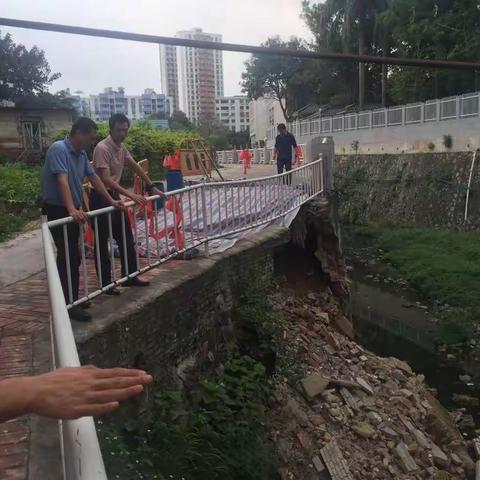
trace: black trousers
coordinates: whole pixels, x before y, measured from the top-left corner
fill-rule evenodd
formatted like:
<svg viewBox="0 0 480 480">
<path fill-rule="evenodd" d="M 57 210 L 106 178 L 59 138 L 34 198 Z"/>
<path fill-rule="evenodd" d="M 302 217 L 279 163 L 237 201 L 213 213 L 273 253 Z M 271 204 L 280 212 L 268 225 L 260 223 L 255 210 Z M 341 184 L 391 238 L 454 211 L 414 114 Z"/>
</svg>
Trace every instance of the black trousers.
<svg viewBox="0 0 480 480">
<path fill-rule="evenodd" d="M 125 244 L 123 240 L 122 225 L 122 212 L 119 210 L 115 210 L 111 213 L 112 229 L 112 235 L 118 246 L 120 252 L 122 277 L 132 273 L 138 270 L 133 234 L 128 217 L 125 213 Z M 98 244 L 100 259 L 100 266 L 98 265 L 96 245 L 94 254 L 97 276 L 99 276 L 99 271 L 101 272 L 102 286 L 107 286 L 112 282 L 110 254 L 108 249 L 109 239 L 109 231 L 108 214 L 97 216 L 98 228 Z M 95 210 L 109 206 L 107 202 L 93 189 L 90 194 L 90 210 Z M 119 195 L 114 192 L 109 192 L 114 199 L 119 199 Z M 92 218 L 92 225 L 95 232 L 95 223 Z M 125 264 L 125 253 L 126 252 L 127 261 Z"/>
<path fill-rule="evenodd" d="M 285 172 L 288 172 L 292 170 L 292 158 L 277 158 L 277 173 L 279 174 L 283 173 L 283 172 L 285 168 Z M 291 175 L 287 175 L 283 177 L 283 184 L 291 185 Z"/>
<path fill-rule="evenodd" d="M 52 228 L 51 233 L 55 243 L 57 251 L 57 266 L 66 303 L 69 304 L 78 299 L 79 289 L 79 267 L 81 262 L 81 258 L 79 250 L 80 226 L 78 223 L 72 222 L 67 224 L 67 233 L 68 255 L 70 270 L 70 274 L 72 289 L 72 297 L 70 300 L 68 285 L 67 253 L 65 248 L 64 231 L 64 227 L 60 226 Z M 69 216 L 67 209 L 62 206 L 57 206 L 48 204 L 44 204 L 42 208 L 42 214 L 47 216 L 49 221 L 67 217 Z"/>
<path fill-rule="evenodd" d="M 292 158 L 277 158 L 277 173 L 279 174 L 283 173 L 284 169 L 285 169 L 286 173 L 292 169 Z"/>
</svg>

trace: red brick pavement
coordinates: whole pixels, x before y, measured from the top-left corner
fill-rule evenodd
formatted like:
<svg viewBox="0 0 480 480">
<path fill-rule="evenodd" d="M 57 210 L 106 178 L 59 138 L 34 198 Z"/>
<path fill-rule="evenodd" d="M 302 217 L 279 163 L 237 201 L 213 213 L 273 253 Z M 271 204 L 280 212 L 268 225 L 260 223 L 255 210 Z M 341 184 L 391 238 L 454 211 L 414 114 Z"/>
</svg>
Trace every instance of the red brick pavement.
<svg viewBox="0 0 480 480">
<path fill-rule="evenodd" d="M 50 311 L 46 278 L 45 272 L 41 272 L 0 290 L 0 380 L 11 377 L 33 374 L 33 335 L 44 329 L 50 328 L 49 315 Z M 26 480 L 28 476 L 28 460 L 30 441 L 30 418 L 24 417 L 0 424 L 0 480 Z M 90 293 L 96 289 L 96 278 L 93 260 L 87 259 L 88 282 Z M 150 279 L 157 275 L 161 270 L 175 268 L 177 261 L 172 261 L 141 275 L 145 279 Z M 105 300 L 105 296 L 99 296 L 91 302 L 96 304 Z M 120 277 L 118 261 L 116 267 L 116 278 Z M 146 259 L 139 259 L 142 266 L 147 264 Z M 81 283 L 83 291 L 83 278 Z"/>
</svg>

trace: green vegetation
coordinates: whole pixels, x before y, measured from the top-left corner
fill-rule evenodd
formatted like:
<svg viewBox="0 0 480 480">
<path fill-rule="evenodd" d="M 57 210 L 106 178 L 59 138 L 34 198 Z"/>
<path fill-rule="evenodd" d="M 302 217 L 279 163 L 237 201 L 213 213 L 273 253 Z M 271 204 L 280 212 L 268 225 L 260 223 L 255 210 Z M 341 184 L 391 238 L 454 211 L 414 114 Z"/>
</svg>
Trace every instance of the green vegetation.
<svg viewBox="0 0 480 480">
<path fill-rule="evenodd" d="M 400 274 L 425 298 L 431 301 L 437 301 L 455 307 L 464 307 L 480 309 L 480 251 L 480 239 L 478 235 L 438 230 L 415 228 L 384 228 L 378 238 L 381 248 L 387 251 L 386 258 L 393 263 Z"/>
<path fill-rule="evenodd" d="M 277 457 L 273 446 L 266 441 L 264 432 L 266 420 L 267 401 L 273 389 L 271 354 L 275 349 L 275 329 L 268 298 L 269 285 L 258 272 L 251 272 L 239 307 L 235 313 L 235 326 L 238 330 L 234 346 L 230 345 L 224 355 L 228 356 L 223 368 L 216 368 L 216 373 L 192 385 L 188 382 L 189 388 L 184 390 L 164 390 L 156 395 L 150 409 L 138 419 L 127 421 L 122 428 L 114 431 L 101 425 L 102 448 L 110 478 L 129 480 L 136 478 L 160 479 L 219 480 L 272 480 L 277 478 Z"/>
<path fill-rule="evenodd" d="M 156 395 L 150 419 L 142 422 L 131 421 L 126 424 L 120 436 L 103 431 L 103 448 L 110 477 L 128 480 L 135 478 L 162 479 L 227 480 L 266 480 L 275 478 L 276 460 L 274 449 L 262 439 L 266 408 L 265 404 L 269 389 L 264 367 L 249 357 L 238 357 L 228 362 L 223 373 L 211 380 L 204 381 L 192 395 L 197 399 L 194 404 L 178 391 L 166 391 Z"/>
<path fill-rule="evenodd" d="M 384 258 L 393 265 L 393 271 L 389 273 L 398 275 L 407 281 L 423 299 L 429 303 L 448 307 L 439 310 L 441 321 L 437 338 L 443 343 L 451 344 L 463 342 L 470 339 L 476 323 L 480 324 L 480 257 L 480 238 L 473 234 L 421 228 L 372 227 L 368 229 L 380 248 L 385 251 Z"/>
<path fill-rule="evenodd" d="M 316 51 L 427 59 L 441 58 L 460 61 L 477 61 L 480 45 L 480 11 L 476 2 L 471 0 L 348 0 L 303 0 L 302 5 L 302 16 L 314 39 L 311 45 L 296 37 L 286 41 L 276 37 L 267 39 L 264 45 Z M 265 55 L 255 55 L 247 62 L 243 79 L 243 90 L 252 98 L 268 93 L 278 98 L 286 110 L 287 119 L 297 110 L 310 103 L 315 103 L 320 106 L 353 106 L 361 109 L 365 106 L 400 104 L 456 95 L 477 90 L 475 74 L 469 71 L 366 64 L 332 60 L 288 59 Z"/>
<path fill-rule="evenodd" d="M 190 138 L 194 138 L 198 136 L 197 132 L 181 131 L 175 132 L 168 130 L 161 130 L 153 128 L 148 121 L 143 121 L 132 125 L 126 139 L 125 144 L 137 162 L 146 158 L 150 160 L 150 177 L 154 180 L 159 180 L 164 178 L 163 160 L 165 156 L 174 153 L 177 148 L 179 148 L 183 140 Z M 108 123 L 100 123 L 97 135 L 97 140 L 100 141 L 108 136 Z M 123 181 L 127 186 L 133 184 L 133 177 L 130 171 L 126 169 L 124 174 Z M 68 133 L 68 131 L 61 131 L 53 140 L 63 139 Z"/>
<path fill-rule="evenodd" d="M 40 167 L 28 167 L 22 164 L 5 164 L 0 166 L 0 241 L 4 241 L 17 232 L 22 230 L 28 222 L 38 218 L 39 214 L 39 210 L 36 205 L 40 189 Z"/>
</svg>

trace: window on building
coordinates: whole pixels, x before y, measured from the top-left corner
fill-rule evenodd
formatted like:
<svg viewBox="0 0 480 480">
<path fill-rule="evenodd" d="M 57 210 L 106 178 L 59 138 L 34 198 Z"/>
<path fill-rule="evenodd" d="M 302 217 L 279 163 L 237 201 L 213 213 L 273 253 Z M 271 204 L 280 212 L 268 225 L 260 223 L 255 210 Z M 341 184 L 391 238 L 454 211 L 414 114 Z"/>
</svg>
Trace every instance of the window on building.
<svg viewBox="0 0 480 480">
<path fill-rule="evenodd" d="M 41 150 L 42 146 L 41 123 L 38 119 L 38 121 L 25 121 L 21 122 L 22 139 L 24 148 L 30 150 Z"/>
</svg>

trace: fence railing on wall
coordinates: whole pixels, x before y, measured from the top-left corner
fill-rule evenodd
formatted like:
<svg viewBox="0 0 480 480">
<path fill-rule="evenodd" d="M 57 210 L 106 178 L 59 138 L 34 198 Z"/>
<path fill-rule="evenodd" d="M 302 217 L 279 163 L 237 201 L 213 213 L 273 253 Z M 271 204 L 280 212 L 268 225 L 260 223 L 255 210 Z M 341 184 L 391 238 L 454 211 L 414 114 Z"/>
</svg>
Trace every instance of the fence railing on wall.
<svg viewBox="0 0 480 480">
<path fill-rule="evenodd" d="M 325 116 L 289 123 L 288 128 L 296 137 L 308 136 L 317 134 L 334 133 L 364 129 L 416 124 L 474 117 L 480 116 L 480 91 L 461 95 L 398 106 L 333 116 Z M 271 141 L 276 137 L 276 127 L 272 126 L 267 133 L 267 139 Z"/>
<path fill-rule="evenodd" d="M 249 150 L 252 158 L 252 163 L 259 164 L 270 164 L 273 160 L 273 147 L 269 148 L 266 147 L 262 148 L 254 148 Z M 216 151 L 216 160 L 220 165 L 240 163 L 240 150 L 225 150 L 225 151 Z M 319 126 L 319 122 L 313 122 L 309 126 L 316 125 L 317 129 L 309 130 L 313 134 L 317 133 Z M 303 155 L 305 155 L 305 144 L 299 144 Z"/>
</svg>

